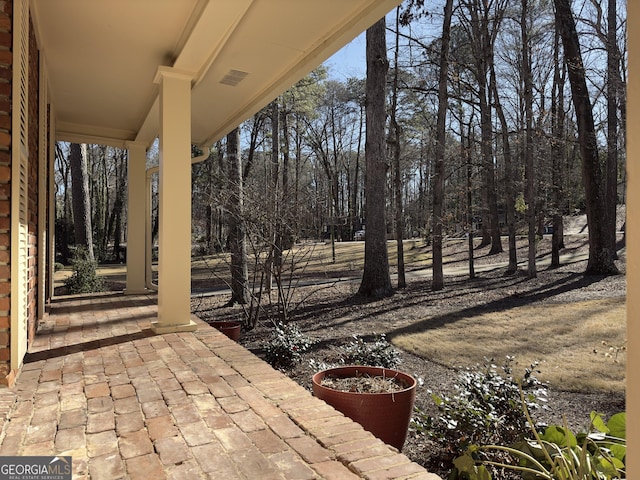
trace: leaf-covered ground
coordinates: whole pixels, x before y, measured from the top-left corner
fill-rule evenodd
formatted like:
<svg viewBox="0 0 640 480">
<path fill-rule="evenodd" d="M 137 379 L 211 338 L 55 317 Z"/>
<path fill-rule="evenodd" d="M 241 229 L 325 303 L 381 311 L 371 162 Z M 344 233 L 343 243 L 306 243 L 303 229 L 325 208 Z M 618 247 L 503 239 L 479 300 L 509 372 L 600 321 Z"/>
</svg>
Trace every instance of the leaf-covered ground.
<svg viewBox="0 0 640 480">
<path fill-rule="evenodd" d="M 340 347 L 351 342 L 354 335 L 370 338 L 375 334 L 384 334 L 392 341 L 402 333 L 410 332 L 417 322 L 434 319 L 431 329 L 445 328 L 447 316 L 481 311 L 500 312 L 523 306 L 542 305 L 554 306 L 597 299 L 621 298 L 626 292 L 624 249 L 620 250 L 617 265 L 623 274 L 610 277 L 583 277 L 586 264 L 586 236 L 567 236 L 566 265 L 552 271 L 543 261 L 549 254 L 549 240 L 546 236 L 538 245 L 539 266 L 537 278 L 530 280 L 522 269 L 515 275 L 506 276 L 502 268 L 478 272 L 478 278 L 470 281 L 467 274 L 467 254 L 464 242 L 446 246 L 445 289 L 438 292 L 430 292 L 429 270 L 418 270 L 408 277 L 408 286 L 387 298 L 373 300 L 357 297 L 358 280 L 331 281 L 320 284 L 296 287 L 291 308 L 291 319 L 303 332 L 314 340 L 313 346 L 294 367 L 285 370 L 288 375 L 311 390 L 311 377 L 316 368 L 309 362 L 334 364 L 339 361 Z M 573 429 L 585 429 L 588 424 L 589 414 L 593 409 L 607 416 L 625 409 L 624 393 L 618 388 L 608 391 L 565 391 L 562 385 L 551 385 L 548 411 L 537 419 L 541 421 L 560 423 L 565 419 Z M 416 402 L 419 408 L 436 417 L 438 413 L 429 392 L 445 393 L 451 392 L 459 370 L 473 365 L 464 364 L 464 355 L 450 351 L 445 359 L 418 356 L 408 351 L 402 351 L 400 369 L 421 379 Z M 439 445 L 411 431 L 402 451 L 415 461 L 444 476 L 448 472 L 440 464 Z M 228 296 L 223 294 L 197 296 L 192 302 L 193 311 L 206 320 L 242 317 L 242 306 L 225 307 Z M 263 318 L 253 330 L 243 332 L 240 342 L 259 356 L 264 356 L 264 347 L 273 329 L 271 321 Z M 502 265 L 507 259 L 506 253 L 488 257 L 488 248 L 474 251 L 478 265 Z M 536 329 L 536 320 L 545 316 L 534 316 L 525 322 L 530 342 L 545 343 L 545 338 Z M 514 343 L 511 351 L 508 338 L 496 358 L 486 360 L 502 365 L 504 352 L 519 358 L 518 343 Z M 523 240 L 519 244 L 519 259 L 526 259 L 526 244 Z M 461 340 L 458 351 L 463 352 L 469 347 Z M 604 352 L 593 352 L 594 357 L 604 356 Z M 606 359 L 613 365 L 617 358 Z"/>
</svg>

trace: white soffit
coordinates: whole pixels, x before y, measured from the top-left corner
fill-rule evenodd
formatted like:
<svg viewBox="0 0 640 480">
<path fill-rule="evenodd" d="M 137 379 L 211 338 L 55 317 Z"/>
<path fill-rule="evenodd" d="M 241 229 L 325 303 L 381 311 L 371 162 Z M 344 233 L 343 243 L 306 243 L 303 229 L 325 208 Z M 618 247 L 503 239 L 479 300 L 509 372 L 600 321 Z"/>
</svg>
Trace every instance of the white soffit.
<svg viewBox="0 0 640 480">
<path fill-rule="evenodd" d="M 31 0 L 31 11 L 40 46 L 48 71 L 58 130 L 57 138 L 62 140 L 116 144 L 134 140 L 150 143 L 158 131 L 158 86 L 152 82 L 159 66 L 171 66 L 194 75 L 192 105 L 192 137 L 195 144 L 211 144 L 263 107 L 397 5 L 398 0 Z"/>
</svg>

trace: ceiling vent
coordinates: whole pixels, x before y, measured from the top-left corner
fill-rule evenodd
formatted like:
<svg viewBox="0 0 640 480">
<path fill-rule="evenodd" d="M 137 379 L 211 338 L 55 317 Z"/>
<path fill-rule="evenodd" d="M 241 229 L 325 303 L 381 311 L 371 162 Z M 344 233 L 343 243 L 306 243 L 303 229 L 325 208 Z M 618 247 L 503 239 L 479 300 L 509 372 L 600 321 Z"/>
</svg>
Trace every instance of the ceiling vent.
<svg viewBox="0 0 640 480">
<path fill-rule="evenodd" d="M 231 69 L 220 81 L 221 84 L 232 86 L 237 86 L 248 74 L 248 72 L 237 70 Z"/>
</svg>

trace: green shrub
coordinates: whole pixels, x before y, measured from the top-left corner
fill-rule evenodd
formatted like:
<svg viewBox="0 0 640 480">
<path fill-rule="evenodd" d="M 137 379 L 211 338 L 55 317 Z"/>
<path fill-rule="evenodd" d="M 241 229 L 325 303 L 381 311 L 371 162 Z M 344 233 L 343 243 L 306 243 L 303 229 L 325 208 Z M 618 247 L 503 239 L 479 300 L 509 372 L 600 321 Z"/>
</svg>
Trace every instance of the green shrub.
<svg viewBox="0 0 640 480">
<path fill-rule="evenodd" d="M 86 248 L 80 247 L 75 250 L 71 263 L 73 274 L 65 280 L 65 285 L 71 294 L 90 293 L 104 291 L 104 284 L 102 279 L 98 276 L 96 271 L 97 267 L 97 262 L 90 260 Z"/>
<path fill-rule="evenodd" d="M 400 362 L 400 354 L 386 338 L 384 333 L 376 338 L 373 342 L 365 342 L 363 338 L 353 335 L 354 340 L 345 347 L 341 360 L 345 364 L 365 365 L 388 368 L 395 368 Z"/>
<path fill-rule="evenodd" d="M 606 424 L 599 413 L 591 412 L 591 427 L 588 432 L 576 435 L 566 426 L 552 425 L 539 430 L 528 415 L 528 421 L 533 437 L 525 439 L 511 446 L 493 445 L 471 445 L 463 455 L 454 461 L 459 478 L 471 480 L 492 480 L 490 468 L 498 468 L 520 472 L 524 480 L 610 480 L 626 478 L 625 466 L 626 450 L 626 416 L 624 412 L 613 415 Z"/>
<path fill-rule="evenodd" d="M 471 444 L 511 444 L 524 438 L 528 430 L 527 419 L 520 395 L 520 383 L 525 391 L 522 397 L 528 409 L 540 408 L 540 404 L 546 400 L 546 386 L 535 377 L 536 362 L 526 369 L 522 379 L 513 379 L 512 372 L 513 357 L 507 357 L 501 369 L 503 374 L 498 373 L 498 366 L 489 363 L 461 372 L 455 385 L 456 393 L 450 397 L 432 393 L 432 397 L 438 408 L 440 415 L 435 419 L 418 410 L 414 413 L 413 426 L 417 432 L 427 435 L 446 447 L 443 462 L 452 466 L 453 460 L 463 454 Z M 450 478 L 465 478 L 454 476 Z"/>
<path fill-rule="evenodd" d="M 313 344 L 313 340 L 301 333 L 299 329 L 296 325 L 292 324 L 277 323 L 270 339 L 265 348 L 265 360 L 275 368 L 285 368 L 290 367 L 301 359 L 302 354 L 308 350 Z"/>
<path fill-rule="evenodd" d="M 64 265 L 63 264 L 59 262 L 55 262 L 54 265 L 54 271 L 56 272 L 64 269 Z"/>
</svg>

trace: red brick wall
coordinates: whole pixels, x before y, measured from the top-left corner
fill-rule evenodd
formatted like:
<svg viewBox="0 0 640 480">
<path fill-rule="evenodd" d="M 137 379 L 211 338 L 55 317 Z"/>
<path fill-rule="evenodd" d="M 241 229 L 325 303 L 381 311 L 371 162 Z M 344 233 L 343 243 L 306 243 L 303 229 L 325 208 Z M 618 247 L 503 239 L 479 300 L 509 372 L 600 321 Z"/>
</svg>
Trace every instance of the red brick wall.
<svg viewBox="0 0 640 480">
<path fill-rule="evenodd" d="M 11 91 L 12 69 L 12 1 L 0 1 L 0 380 L 5 378 L 10 372 L 9 358 L 10 324 L 9 310 L 10 306 L 10 239 L 11 233 L 10 229 L 11 159 Z"/>
<path fill-rule="evenodd" d="M 0 0 L 0 379 L 5 379 L 10 373 L 10 301 L 11 281 L 10 277 L 11 201 L 11 139 L 12 49 L 12 38 L 13 0 Z M 33 340 L 37 324 L 37 308 L 38 234 L 38 184 L 39 164 L 38 160 L 39 98 L 39 53 L 33 25 L 30 20 L 29 25 L 29 106 L 28 144 L 29 148 L 28 171 L 28 278 L 28 291 L 27 306 L 29 341 Z"/>
</svg>

